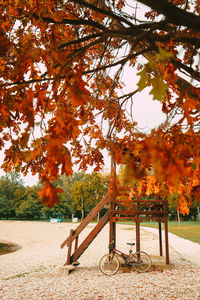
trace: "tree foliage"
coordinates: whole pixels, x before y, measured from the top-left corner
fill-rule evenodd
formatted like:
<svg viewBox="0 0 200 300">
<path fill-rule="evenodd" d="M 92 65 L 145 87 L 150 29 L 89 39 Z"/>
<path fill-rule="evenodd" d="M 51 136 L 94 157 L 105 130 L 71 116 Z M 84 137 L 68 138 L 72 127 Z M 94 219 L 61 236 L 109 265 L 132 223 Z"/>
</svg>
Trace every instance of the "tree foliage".
<svg viewBox="0 0 200 300">
<path fill-rule="evenodd" d="M 102 177 L 101 177 L 95 172 L 91 173 L 93 174 L 86 174 L 83 180 L 75 182 L 73 186 L 72 187 L 72 206 L 76 208 L 76 210 L 82 211 L 81 212 L 81 219 L 83 220 L 85 213 L 89 213 L 98 203 L 103 197 L 105 194 L 107 190 L 105 183 Z"/>
<path fill-rule="evenodd" d="M 17 205 L 19 201 L 19 197 L 14 196 L 17 195 L 19 191 L 23 191 L 24 189 L 23 182 L 20 178 L 19 174 L 12 172 L 10 172 L 4 176 L 3 175 L 0 179 L 0 217 L 4 217 L 8 218 L 14 216 L 15 216 L 15 210 Z"/>
<path fill-rule="evenodd" d="M 200 29 L 200 6 L 198 0 L 140 0 L 136 1 L 114 0 L 65 0 L 30 0 L 5 0 L 0 5 L 0 16 L 2 21 L 0 25 L 0 113 L 1 148 L 9 141 L 10 145 L 5 152 L 3 168 L 7 171 L 13 168 L 22 170 L 25 175 L 28 171 L 39 174 L 43 187 L 40 193 L 44 203 L 50 206 L 59 202 L 58 193 L 62 191 L 51 182 L 58 179 L 59 174 L 72 175 L 72 158 L 84 170 L 93 164 L 97 172 L 103 163 L 102 149 L 107 149 L 116 163 L 124 162 L 123 148 L 127 147 L 126 163 L 132 171 L 131 176 L 144 181 L 146 171 L 153 167 L 157 180 L 166 187 L 162 189 L 164 196 L 177 190 L 181 193 L 180 208 L 183 212 L 187 212 L 191 199 L 190 194 L 194 192 L 196 200 L 199 200 L 200 172 L 199 99 L 200 91 L 199 87 L 200 75 L 199 65 Z M 161 102 L 163 112 L 166 116 L 166 121 L 149 134 L 140 133 L 132 116 L 132 107 L 134 95 L 147 87 L 151 87 L 152 98 Z M 125 93 L 123 87 L 123 73 L 127 67 L 140 78 L 137 86 L 133 84 L 133 89 Z M 140 10 L 142 4 L 146 5 L 144 10 Z"/>
<path fill-rule="evenodd" d="M 84 213 L 89 213 L 102 198 L 107 191 L 108 183 L 108 177 L 96 173 L 88 174 L 82 172 L 78 173 L 75 173 L 71 176 L 60 176 L 58 180 L 54 183 L 57 188 L 62 188 L 64 192 L 59 195 L 60 203 L 51 208 L 46 205 L 42 205 L 37 192 L 41 189 L 41 184 L 31 187 L 27 187 L 18 183 L 21 182 L 18 174 L 9 174 L 0 178 L 0 218 L 7 218 L 27 219 L 31 220 L 36 219 L 48 219 L 55 216 L 57 214 L 61 215 L 63 219 L 69 218 L 71 219 L 72 214 L 80 217 L 81 206 L 78 200 L 82 198 L 84 199 L 84 208 L 83 206 Z M 83 187 L 82 191 L 76 187 L 81 183 Z M 15 178 L 14 183 L 10 178 Z"/>
</svg>

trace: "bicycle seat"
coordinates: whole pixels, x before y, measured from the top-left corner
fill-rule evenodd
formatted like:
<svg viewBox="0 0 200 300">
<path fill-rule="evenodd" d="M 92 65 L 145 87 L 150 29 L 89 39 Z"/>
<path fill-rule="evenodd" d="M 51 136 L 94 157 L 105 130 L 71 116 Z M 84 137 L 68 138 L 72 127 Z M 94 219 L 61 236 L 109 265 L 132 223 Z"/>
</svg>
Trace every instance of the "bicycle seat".
<svg viewBox="0 0 200 300">
<path fill-rule="evenodd" d="M 134 243 L 127 243 L 127 245 L 134 246 L 136 244 Z"/>
</svg>

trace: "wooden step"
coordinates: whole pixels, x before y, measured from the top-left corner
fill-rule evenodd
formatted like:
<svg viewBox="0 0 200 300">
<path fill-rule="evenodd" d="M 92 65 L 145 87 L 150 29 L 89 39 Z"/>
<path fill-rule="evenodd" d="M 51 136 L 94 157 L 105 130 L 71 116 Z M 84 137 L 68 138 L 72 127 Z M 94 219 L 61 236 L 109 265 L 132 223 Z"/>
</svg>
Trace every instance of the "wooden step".
<svg viewBox="0 0 200 300">
<path fill-rule="evenodd" d="M 78 259 L 84 252 L 92 242 L 98 234 L 101 231 L 108 221 L 110 216 L 110 212 L 108 210 L 105 215 L 102 217 L 98 223 L 93 229 L 82 243 L 75 251 L 73 255 L 72 255 L 70 260 L 72 264 L 75 260 L 76 262 Z"/>
<path fill-rule="evenodd" d="M 73 232 L 72 241 L 73 242 L 83 230 L 93 219 L 103 208 L 108 202 L 109 200 L 108 196 L 106 195 L 96 206 L 88 215 Z M 69 238 L 69 236 L 61 245 L 60 247 L 63 248 L 66 244 L 68 247 Z"/>
</svg>

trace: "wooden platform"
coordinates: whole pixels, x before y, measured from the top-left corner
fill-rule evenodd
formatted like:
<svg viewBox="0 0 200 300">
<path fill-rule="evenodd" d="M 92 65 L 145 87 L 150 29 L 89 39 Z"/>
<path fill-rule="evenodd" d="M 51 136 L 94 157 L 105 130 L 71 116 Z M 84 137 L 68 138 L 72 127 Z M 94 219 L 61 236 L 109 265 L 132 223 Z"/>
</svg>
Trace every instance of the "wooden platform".
<svg viewBox="0 0 200 300">
<path fill-rule="evenodd" d="M 172 270 L 172 266 L 170 264 L 166 264 L 165 259 L 165 257 L 161 256 L 151 256 L 152 264 L 151 268 L 150 268 L 149 272 L 154 271 Z M 124 262 L 121 258 L 118 257 L 120 261 L 120 267 L 119 272 L 136 272 L 134 268 L 126 266 Z"/>
</svg>

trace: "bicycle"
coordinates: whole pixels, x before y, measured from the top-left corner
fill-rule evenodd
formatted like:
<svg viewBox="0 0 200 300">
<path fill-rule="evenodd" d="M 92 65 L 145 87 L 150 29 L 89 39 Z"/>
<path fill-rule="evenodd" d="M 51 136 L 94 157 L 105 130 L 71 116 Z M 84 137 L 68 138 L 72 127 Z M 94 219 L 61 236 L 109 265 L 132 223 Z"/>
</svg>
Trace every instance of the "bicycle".
<svg viewBox="0 0 200 300">
<path fill-rule="evenodd" d="M 122 251 L 118 250 L 114 247 L 114 243 L 112 242 L 109 246 L 109 251 L 110 253 L 105 255 L 100 259 L 99 263 L 99 267 L 103 274 L 108 275 L 113 275 L 117 273 L 119 269 L 120 265 L 120 263 L 119 258 L 115 255 L 118 255 L 125 263 L 128 267 L 132 267 L 138 272 L 147 272 L 150 268 L 152 264 L 151 258 L 146 252 L 142 251 L 138 251 L 134 253 L 133 254 L 132 247 L 136 244 L 134 243 L 127 243 L 127 245 L 131 246 L 131 247 L 128 254 L 123 253 Z"/>
</svg>

